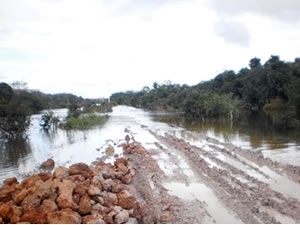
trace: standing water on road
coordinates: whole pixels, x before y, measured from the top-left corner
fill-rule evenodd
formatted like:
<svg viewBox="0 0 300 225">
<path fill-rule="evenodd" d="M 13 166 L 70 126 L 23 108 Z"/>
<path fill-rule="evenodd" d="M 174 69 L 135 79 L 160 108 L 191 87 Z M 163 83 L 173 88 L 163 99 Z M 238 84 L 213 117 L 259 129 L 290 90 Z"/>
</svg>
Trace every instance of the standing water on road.
<svg viewBox="0 0 300 225">
<path fill-rule="evenodd" d="M 140 190 L 148 185 L 150 191 L 145 196 L 151 197 L 153 201 L 158 201 L 152 206 L 157 206 L 166 197 L 165 193 L 177 199 L 179 208 L 176 215 L 176 221 L 183 223 L 273 223 L 277 222 L 286 223 L 295 223 L 300 222 L 300 184 L 299 167 L 286 166 L 285 164 L 300 165 L 299 142 L 297 135 L 269 132 L 258 130 L 233 128 L 227 125 L 193 124 L 184 123 L 182 119 L 173 114 L 152 112 L 125 106 L 116 106 L 105 124 L 85 131 L 67 131 L 59 128 L 47 131 L 41 129 L 40 124 L 41 114 L 33 115 L 31 119 L 31 125 L 28 130 L 28 140 L 11 143 L 2 143 L 0 147 L 0 182 L 9 177 L 15 177 L 21 179 L 28 175 L 39 171 L 39 165 L 48 158 L 52 158 L 56 162 L 55 166 L 67 166 L 79 162 L 90 164 L 98 160 L 113 163 L 115 154 L 122 156 L 122 149 L 120 144 L 125 143 L 125 136 L 130 135 L 130 143 L 137 141 L 145 150 L 144 154 L 149 158 L 135 161 L 135 166 L 147 162 L 137 170 L 137 179 L 141 179 L 144 183 Z M 54 110 L 54 114 L 62 120 L 67 116 L 67 110 Z M 105 153 L 109 146 L 113 146 L 113 153 Z M 282 163 L 277 165 L 274 160 Z M 263 155 L 272 159 L 265 159 Z"/>
<path fill-rule="evenodd" d="M 149 112 L 143 110 L 125 106 L 114 107 L 109 119 L 103 126 L 98 126 L 92 129 L 84 131 L 68 131 L 57 128 L 56 130 L 46 131 L 40 128 L 40 124 L 41 114 L 31 116 L 31 123 L 28 133 L 28 141 L 20 141 L 13 143 L 2 143 L 0 146 L 0 182 L 9 177 L 14 176 L 20 176 L 35 171 L 42 162 L 49 158 L 53 158 L 56 162 L 56 166 L 62 165 L 67 166 L 77 162 L 84 162 L 89 164 L 97 159 L 105 157 L 105 150 L 104 146 L 110 144 L 115 146 L 123 141 L 126 134 L 125 129 L 129 129 L 136 140 L 142 143 L 146 146 L 156 141 L 149 132 L 145 132 L 145 128 L 149 128 L 156 132 L 163 134 L 167 133 L 179 135 L 179 137 L 193 143 L 201 143 L 200 134 L 235 144 L 235 145 L 263 152 L 268 157 L 289 164 L 300 165 L 300 136 L 294 135 L 292 140 L 289 135 L 284 133 L 279 134 L 272 132 L 263 134 L 258 129 L 255 133 L 252 129 L 246 130 L 240 130 L 218 125 L 201 125 L 193 126 L 190 124 L 183 124 L 187 129 L 171 127 L 166 123 L 157 121 L 166 121 L 173 124 L 177 121 L 170 114 Z M 66 109 L 54 110 L 55 115 L 62 119 L 68 114 Z M 119 148 L 115 148 L 118 154 L 122 154 Z M 112 156 L 105 159 L 113 160 Z M 192 130 L 192 135 L 188 130 Z"/>
<path fill-rule="evenodd" d="M 105 148 L 109 145 L 114 146 L 115 154 L 122 154 L 121 148 L 118 148 L 117 145 L 123 142 L 126 135 L 125 129 L 134 128 L 135 132 L 142 134 L 143 130 L 140 125 L 146 123 L 150 126 L 150 118 L 149 113 L 134 108 L 122 106 L 114 107 L 113 113 L 109 113 L 110 117 L 104 125 L 95 127 L 91 129 L 83 131 L 73 130 L 67 131 L 59 128 L 47 131 L 42 129 L 40 125 L 41 114 L 36 114 L 31 117 L 31 124 L 27 132 L 28 140 L 22 140 L 11 143 L 2 143 L 0 147 L 0 184 L 6 178 L 15 176 L 19 178 L 37 170 L 40 164 L 48 158 L 52 158 L 56 161 L 56 166 L 68 166 L 77 162 L 83 162 L 89 164 L 98 159 L 104 159 L 108 162 L 112 162 L 114 157 L 105 155 Z M 67 116 L 67 109 L 60 109 L 58 110 L 53 110 L 54 114 L 62 120 Z"/>
<path fill-rule="evenodd" d="M 262 152 L 264 156 L 283 163 L 298 166 L 300 166 L 300 130 L 275 130 L 271 126 L 267 127 L 259 121 L 255 119 L 249 122 L 248 126 L 244 126 L 240 127 L 236 126 L 231 126 L 230 123 L 218 122 L 207 122 L 203 123 L 199 122 L 187 122 L 179 115 L 161 113 L 152 115 L 156 121 L 165 122 L 182 127 L 185 129 L 182 133 L 182 138 L 187 139 L 192 142 L 200 142 L 199 136 L 206 136 L 217 139 L 222 142 L 227 143 L 231 143 L 237 146 L 250 150 Z M 193 131 L 192 135 L 185 130 Z"/>
</svg>

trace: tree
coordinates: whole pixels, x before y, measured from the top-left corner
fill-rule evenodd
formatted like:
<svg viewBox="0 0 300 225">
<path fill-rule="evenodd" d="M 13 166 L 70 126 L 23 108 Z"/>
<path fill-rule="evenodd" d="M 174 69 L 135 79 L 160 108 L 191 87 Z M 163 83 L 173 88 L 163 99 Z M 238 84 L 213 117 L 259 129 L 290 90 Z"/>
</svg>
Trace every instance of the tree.
<svg viewBox="0 0 300 225">
<path fill-rule="evenodd" d="M 1 111 L 1 107 L 3 107 L 7 106 L 7 105 L 12 98 L 13 96 L 13 90 L 8 84 L 4 83 L 0 83 L 0 113 L 3 109 Z"/>
<path fill-rule="evenodd" d="M 42 101 L 40 101 L 39 97 L 31 93 L 26 90 L 15 90 L 9 85 L 5 83 L 0 83 L 0 137 L 3 137 L 7 139 L 13 139 L 23 137 L 24 134 L 29 124 L 29 116 L 33 113 L 38 111 L 42 109 Z"/>
<path fill-rule="evenodd" d="M 235 116 L 239 114 L 239 108 L 240 100 L 233 98 L 235 97 L 231 94 L 228 94 L 223 96 L 224 108 L 228 113 L 228 117 L 231 123 L 231 127 Z"/>
<path fill-rule="evenodd" d="M 261 67 L 261 62 L 260 64 L 261 59 L 254 57 L 256 58 L 252 58 L 249 63 L 250 69 L 252 70 L 256 68 Z"/>
<path fill-rule="evenodd" d="M 153 88 L 156 89 L 158 88 L 158 83 L 156 82 L 153 83 Z"/>
<path fill-rule="evenodd" d="M 26 82 L 22 81 L 15 81 L 11 83 L 11 85 L 13 89 L 26 90 L 28 89 L 28 84 Z"/>
<path fill-rule="evenodd" d="M 150 92 L 150 88 L 148 86 L 144 86 L 142 90 L 142 92 L 149 93 Z"/>
<path fill-rule="evenodd" d="M 271 56 L 270 58 L 265 64 L 264 68 L 266 76 L 266 85 L 268 89 L 268 101 L 277 97 L 277 96 L 287 101 L 288 99 L 288 85 L 290 82 L 293 72 L 290 66 L 284 62 L 280 60 L 279 56 Z"/>
<path fill-rule="evenodd" d="M 40 127 L 41 125 L 43 129 L 47 130 L 51 128 L 55 129 L 57 126 L 59 122 L 59 118 L 58 117 L 54 115 L 53 111 L 50 110 L 46 112 L 47 113 L 42 114 L 41 119 Z"/>
<path fill-rule="evenodd" d="M 213 83 L 213 90 L 219 93 L 230 93 L 234 92 L 234 83 L 237 77 L 234 71 L 232 70 L 227 70 L 222 73 L 216 76 L 214 80 L 212 81 Z"/>
<path fill-rule="evenodd" d="M 252 114 L 258 114 L 263 113 L 264 106 L 276 103 L 274 100 L 279 99 L 287 109 L 288 114 L 283 116 L 278 120 L 280 125 L 286 122 L 289 124 L 296 118 L 297 113 L 300 119 L 300 96 L 299 92 L 300 68 L 300 59 L 297 59 L 293 62 L 288 63 L 280 60 L 279 56 L 271 55 L 270 59 L 262 66 L 261 61 L 258 57 L 250 59 L 248 67 L 242 68 L 237 74 L 232 70 L 227 70 L 219 74 L 213 79 L 209 81 L 201 82 L 194 86 L 180 86 L 168 81 L 162 84 L 153 83 L 153 89 L 145 88 L 138 92 L 122 92 L 112 95 L 115 104 L 122 104 L 141 107 L 154 110 L 160 109 L 163 110 L 183 111 L 185 116 L 190 119 L 223 118 L 230 118 L 230 121 L 247 119 Z"/>
<path fill-rule="evenodd" d="M 12 88 L 6 84 L 1 84 L 0 92 L 2 103 L 0 106 L 0 136 L 9 139 L 13 139 L 17 138 L 22 137 L 27 128 L 29 124 L 29 117 L 30 112 L 26 101 L 24 101 L 23 96 L 19 93 L 11 92 Z"/>
</svg>

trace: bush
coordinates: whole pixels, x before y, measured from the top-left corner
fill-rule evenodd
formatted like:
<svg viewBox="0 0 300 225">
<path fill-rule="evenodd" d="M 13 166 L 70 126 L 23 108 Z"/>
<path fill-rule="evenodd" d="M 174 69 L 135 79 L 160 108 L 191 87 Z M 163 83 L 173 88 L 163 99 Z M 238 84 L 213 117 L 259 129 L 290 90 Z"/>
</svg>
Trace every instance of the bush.
<svg viewBox="0 0 300 225">
<path fill-rule="evenodd" d="M 270 103 L 264 105 L 263 109 L 266 113 L 270 113 L 271 114 L 273 112 L 283 111 L 287 109 L 288 108 L 287 104 L 286 104 L 279 98 L 275 98 L 277 99 L 273 99 Z"/>
<path fill-rule="evenodd" d="M 78 118 L 72 116 L 68 117 L 66 122 L 60 125 L 61 128 L 66 129 L 72 129 L 83 130 L 88 129 L 94 126 L 104 124 L 107 120 L 109 116 L 108 115 L 100 116 L 95 115 L 97 114 L 92 113 L 87 115 L 81 115 L 80 117 L 76 117 Z"/>
</svg>

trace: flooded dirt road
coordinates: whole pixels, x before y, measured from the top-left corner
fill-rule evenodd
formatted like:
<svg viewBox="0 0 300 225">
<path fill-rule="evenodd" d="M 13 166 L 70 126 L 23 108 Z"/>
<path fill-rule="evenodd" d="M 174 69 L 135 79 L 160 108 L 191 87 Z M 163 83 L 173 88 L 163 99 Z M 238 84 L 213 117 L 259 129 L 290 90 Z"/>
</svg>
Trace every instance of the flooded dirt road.
<svg viewBox="0 0 300 225">
<path fill-rule="evenodd" d="M 260 152 L 255 152 L 241 148 L 232 144 L 222 142 L 216 139 L 204 136 L 175 127 L 164 130 L 154 126 L 148 126 L 146 120 L 134 126 L 129 126 L 124 129 L 133 137 L 132 145 L 138 145 L 141 150 L 126 155 L 131 161 L 137 172 L 133 184 L 137 192 L 149 211 L 144 222 L 149 223 L 157 222 L 178 223 L 300 223 L 300 167 L 278 163 L 266 157 Z M 162 211 L 165 215 L 161 218 Z"/>
<path fill-rule="evenodd" d="M 134 185 L 149 208 L 154 211 L 152 217 L 155 218 L 155 212 L 167 211 L 169 216 L 169 222 L 176 223 L 299 223 L 300 219 L 299 178 L 299 167 L 293 171 L 282 165 L 270 165 L 269 160 L 259 157 L 260 161 L 258 164 L 256 155 L 244 156 L 234 149 L 234 145 L 229 148 L 221 148 L 215 144 L 211 144 L 211 152 L 187 143 L 183 140 L 170 135 L 160 136 L 153 133 L 159 142 L 154 142 L 153 146 L 140 151 L 144 152 L 137 157 L 128 154 L 137 172 Z M 146 222 L 162 222 L 154 219 Z"/>
<path fill-rule="evenodd" d="M 118 106 L 114 110 L 106 124 L 102 127 L 85 132 L 64 133 L 60 130 L 50 138 L 45 137 L 50 144 L 42 140 L 36 141 L 30 140 L 36 144 L 31 144 L 30 153 L 16 163 L 17 167 L 12 167 L 11 173 L 3 173 L 3 179 L 9 176 L 15 176 L 17 170 L 22 179 L 21 169 L 27 174 L 36 171 L 39 164 L 48 158 L 53 158 L 58 166 L 81 162 L 91 164 L 96 160 L 102 160 L 106 162 L 114 162 L 114 155 L 127 157 L 135 172 L 131 187 L 138 201 L 138 208 L 143 216 L 140 220 L 145 223 L 300 223 L 300 166 L 283 164 L 266 157 L 262 151 L 253 151 L 239 147 L 229 142 L 179 127 L 153 121 L 147 112 L 130 107 Z M 124 151 L 120 145 L 124 140 L 125 135 L 130 135 L 130 144 Z M 109 145 L 113 146 L 114 152 L 107 155 L 106 149 Z M 32 128 L 38 135 L 40 130 Z M 300 156 L 295 151 L 294 158 Z"/>
</svg>

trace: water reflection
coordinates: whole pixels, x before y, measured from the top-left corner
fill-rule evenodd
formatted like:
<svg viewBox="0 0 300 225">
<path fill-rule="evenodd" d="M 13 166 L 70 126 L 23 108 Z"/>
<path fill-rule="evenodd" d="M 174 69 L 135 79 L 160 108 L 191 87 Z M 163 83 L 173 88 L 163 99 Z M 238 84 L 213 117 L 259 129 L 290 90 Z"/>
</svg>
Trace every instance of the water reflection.
<svg viewBox="0 0 300 225">
<path fill-rule="evenodd" d="M 50 127 L 50 129 L 42 129 L 41 127 L 41 131 L 45 137 L 46 138 L 50 139 L 49 140 L 49 141 L 53 140 L 56 136 L 58 132 L 58 128 L 56 126 L 54 127 Z"/>
<path fill-rule="evenodd" d="M 263 143 L 262 140 L 261 136 L 255 134 L 250 136 L 249 135 L 251 147 L 255 149 L 256 149 L 262 146 Z"/>
<path fill-rule="evenodd" d="M 272 129 L 266 129 L 263 123 L 263 129 L 252 125 L 258 122 L 249 123 L 248 126 L 236 127 L 224 122 L 216 123 L 204 123 L 200 121 L 191 123 L 183 120 L 181 114 L 155 113 L 129 107 L 122 106 L 114 107 L 106 124 L 94 128 L 86 131 L 66 131 L 59 128 L 46 130 L 41 129 L 40 124 L 41 114 L 33 115 L 31 119 L 31 124 L 28 130 L 28 140 L 22 140 L 11 143 L 0 142 L 0 184 L 6 177 L 16 176 L 21 173 L 29 173 L 37 169 L 41 162 L 49 158 L 55 158 L 56 166 L 63 165 L 69 165 L 76 162 L 84 162 L 89 164 L 97 159 L 102 158 L 110 162 L 114 160 L 113 156 L 107 156 L 105 149 L 110 144 L 113 146 L 116 154 L 121 155 L 122 151 L 116 146 L 122 142 L 127 133 L 134 136 L 137 141 L 141 142 L 145 145 L 152 144 L 157 140 L 147 131 L 149 129 L 161 135 L 168 133 L 192 142 L 196 142 L 205 147 L 206 141 L 203 135 L 216 138 L 223 142 L 232 143 L 239 146 L 260 151 L 271 158 L 286 163 L 300 165 L 300 138 L 299 131 L 287 132 L 279 132 Z M 63 109 L 53 111 L 62 121 L 67 114 L 67 110 Z"/>
<path fill-rule="evenodd" d="M 1 157 L 0 164 L 0 168 L 9 167 L 9 166 L 16 167 L 22 159 L 26 158 L 31 152 L 30 146 L 27 140 L 25 139 L 17 139 L 19 140 L 9 141 L 3 141 L 5 140 L 0 141 L 0 153 Z"/>
<path fill-rule="evenodd" d="M 243 123 L 242 126 L 231 126 L 230 122 L 224 121 L 204 122 L 200 121 L 188 122 L 179 114 L 153 114 L 152 117 L 155 121 L 159 121 L 173 125 L 179 126 L 185 129 L 201 135 L 216 138 L 222 142 L 231 143 L 241 147 L 256 151 L 262 151 L 265 156 L 284 163 L 300 165 L 300 154 L 300 130 L 275 130 L 271 121 L 267 118 L 263 118 L 259 116 L 250 117 L 248 123 Z M 187 132 L 183 131 L 182 137 L 196 142 L 197 137 L 187 137 Z"/>
</svg>

